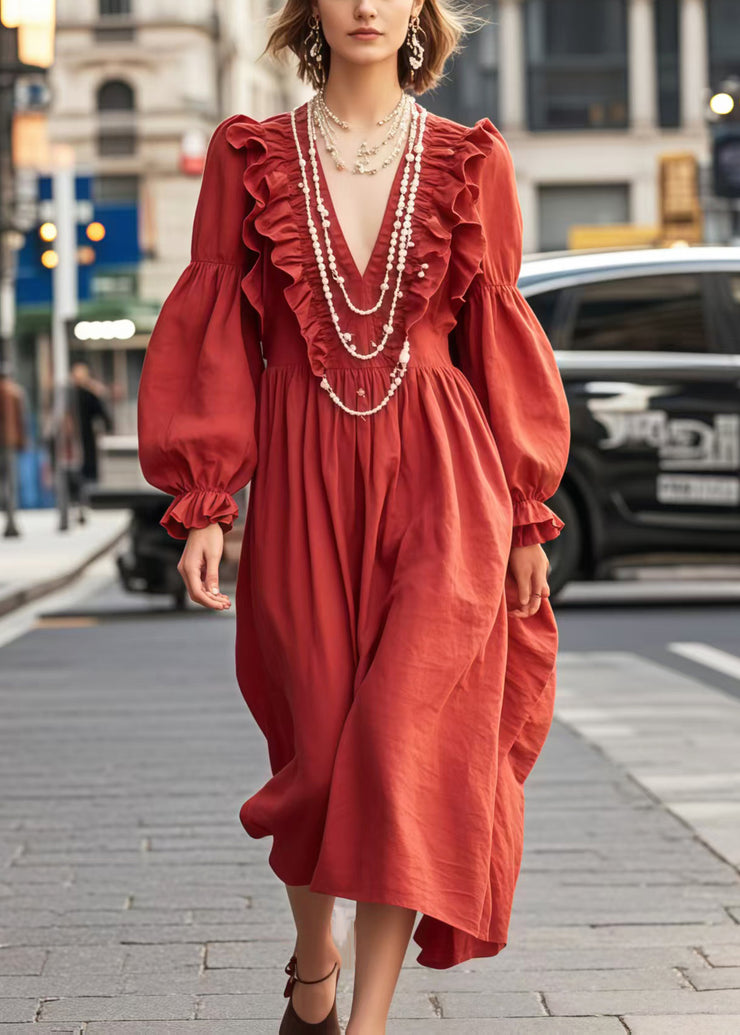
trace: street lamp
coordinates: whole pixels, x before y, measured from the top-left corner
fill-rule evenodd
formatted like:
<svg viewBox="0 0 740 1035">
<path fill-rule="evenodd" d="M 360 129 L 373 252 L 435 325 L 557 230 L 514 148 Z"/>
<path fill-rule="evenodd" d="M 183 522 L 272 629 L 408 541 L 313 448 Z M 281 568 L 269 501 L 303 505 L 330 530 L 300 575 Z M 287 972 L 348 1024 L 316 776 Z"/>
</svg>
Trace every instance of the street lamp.
<svg viewBox="0 0 740 1035">
<path fill-rule="evenodd" d="M 11 359 L 15 329 L 15 291 L 16 261 L 11 249 L 11 239 L 15 231 L 13 147 L 14 96 L 17 80 L 29 74 L 43 72 L 53 63 L 56 16 L 55 0 L 0 0 L 0 359 L 6 367 Z M 15 457 L 7 436 L 4 437 L 6 490 L 5 495 L 6 521 L 4 536 L 13 537 L 20 534 L 15 521 Z"/>
<path fill-rule="evenodd" d="M 18 29 L 18 59 L 22 64 L 37 68 L 49 68 L 53 62 L 56 13 L 55 8 L 55 0 L 0 0 L 0 20 L 5 27 Z"/>
</svg>

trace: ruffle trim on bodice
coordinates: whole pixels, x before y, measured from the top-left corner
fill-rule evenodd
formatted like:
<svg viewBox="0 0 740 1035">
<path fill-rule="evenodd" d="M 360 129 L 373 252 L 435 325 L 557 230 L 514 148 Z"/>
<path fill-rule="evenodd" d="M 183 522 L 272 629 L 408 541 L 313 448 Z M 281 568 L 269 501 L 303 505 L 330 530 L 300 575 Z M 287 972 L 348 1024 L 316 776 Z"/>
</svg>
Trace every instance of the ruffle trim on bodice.
<svg viewBox="0 0 740 1035">
<path fill-rule="evenodd" d="M 255 254 L 255 260 L 242 281 L 242 288 L 264 324 L 265 308 L 262 288 L 265 257 L 262 238 L 270 241 L 270 261 L 287 276 L 283 293 L 298 322 L 307 345 L 310 367 L 318 377 L 325 373 L 333 343 L 340 347 L 326 302 L 306 223 L 306 207 L 290 117 L 287 111 L 261 122 L 244 115 L 227 126 L 226 138 L 231 147 L 246 149 L 244 184 L 253 201 L 244 220 L 242 235 L 247 248 Z M 412 226 L 413 247 L 409 251 L 399 308 L 406 333 L 421 319 L 446 276 L 453 313 L 460 307 L 468 286 L 480 267 L 486 243 L 477 208 L 480 166 L 495 145 L 494 128 L 486 117 L 470 128 L 428 112 L 420 177 Z M 306 105 L 296 110 L 296 121 L 302 144 L 305 140 Z"/>
<path fill-rule="evenodd" d="M 422 178 L 416 201 L 413 237 L 415 243 L 412 268 L 405 291 L 406 303 L 404 310 L 408 330 L 424 316 L 430 301 L 447 275 L 447 295 L 454 316 L 457 312 L 474 277 L 480 268 L 486 245 L 485 236 L 477 206 L 482 166 L 496 145 L 493 126 L 488 118 L 481 119 L 471 128 L 430 113 L 427 119 L 422 162 Z M 424 278 L 419 278 L 416 271 L 424 263 L 428 264 Z"/>
</svg>

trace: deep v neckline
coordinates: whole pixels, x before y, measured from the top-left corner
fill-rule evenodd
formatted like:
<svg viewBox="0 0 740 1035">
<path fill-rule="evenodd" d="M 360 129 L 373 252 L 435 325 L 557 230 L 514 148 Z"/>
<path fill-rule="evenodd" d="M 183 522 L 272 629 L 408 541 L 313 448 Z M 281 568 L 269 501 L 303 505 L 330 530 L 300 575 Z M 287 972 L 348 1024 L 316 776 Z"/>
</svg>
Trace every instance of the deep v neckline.
<svg viewBox="0 0 740 1035">
<path fill-rule="evenodd" d="M 320 156 L 317 139 L 317 151 L 316 158 L 321 190 L 324 202 L 329 212 L 330 224 L 329 233 L 333 248 L 341 252 L 346 262 L 350 276 L 364 285 L 368 277 L 374 270 L 376 263 L 389 240 L 389 226 L 394 218 L 404 167 L 407 163 L 405 146 L 397 166 L 386 202 L 383 217 L 369 258 L 365 270 L 361 272 L 349 247 L 335 208 Z M 306 101 L 304 105 L 304 144 L 308 156 L 308 106 Z M 310 166 L 310 159 L 308 159 L 307 171 Z"/>
</svg>

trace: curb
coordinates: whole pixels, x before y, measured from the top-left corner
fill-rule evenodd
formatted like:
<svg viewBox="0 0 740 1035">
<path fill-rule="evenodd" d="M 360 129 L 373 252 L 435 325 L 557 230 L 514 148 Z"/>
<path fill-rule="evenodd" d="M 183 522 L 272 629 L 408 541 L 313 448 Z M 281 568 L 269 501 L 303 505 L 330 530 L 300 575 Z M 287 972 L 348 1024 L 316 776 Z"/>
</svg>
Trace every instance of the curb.
<svg viewBox="0 0 740 1035">
<path fill-rule="evenodd" d="M 38 581 L 28 586 L 12 590 L 0 597 L 0 617 L 3 617 L 25 605 L 65 587 L 81 575 L 85 569 L 109 551 L 129 533 L 129 525 L 114 534 L 110 539 L 98 547 L 74 567 L 63 573 L 44 580 Z"/>
</svg>

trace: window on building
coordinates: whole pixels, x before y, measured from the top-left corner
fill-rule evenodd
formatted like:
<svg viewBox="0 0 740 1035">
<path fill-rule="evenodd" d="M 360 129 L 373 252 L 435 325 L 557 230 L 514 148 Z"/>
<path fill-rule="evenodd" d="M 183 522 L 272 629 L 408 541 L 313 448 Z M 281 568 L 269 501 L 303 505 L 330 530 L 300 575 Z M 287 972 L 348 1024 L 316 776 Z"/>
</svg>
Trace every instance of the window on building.
<svg viewBox="0 0 740 1035">
<path fill-rule="evenodd" d="M 135 132 L 130 130 L 112 130 L 108 128 L 101 128 L 98 133 L 98 152 L 101 156 L 114 157 L 129 156 L 135 154 L 137 142 Z"/>
<path fill-rule="evenodd" d="M 706 352 L 714 350 L 705 316 L 701 274 L 665 274 L 605 280 L 576 289 L 577 303 L 570 343 L 573 350 L 626 351 Z"/>
<path fill-rule="evenodd" d="M 445 68 L 445 76 L 434 90 L 424 95 L 424 104 L 430 111 L 470 126 L 479 119 L 486 116 L 496 123 L 499 106 L 498 100 L 499 28 L 497 23 L 498 7 L 497 0 L 489 0 L 473 9 L 477 17 L 486 18 L 486 24 L 466 38 L 464 51 L 450 59 Z"/>
<path fill-rule="evenodd" d="M 99 13 L 101 17 L 113 17 L 130 16 L 132 13 L 132 0 L 99 0 Z"/>
<path fill-rule="evenodd" d="M 628 96 L 626 0 L 525 0 L 525 19 L 529 126 L 534 130 L 626 128 L 628 122 Z"/>
<path fill-rule="evenodd" d="M 737 0 L 708 0 L 708 12 L 710 81 L 713 89 L 717 89 L 725 79 L 731 76 L 737 76 L 740 71 L 740 14 Z"/>
<path fill-rule="evenodd" d="M 667 128 L 678 127 L 680 123 L 679 68 L 679 0 L 655 0 L 655 19 L 658 85 L 659 126 Z"/>
<path fill-rule="evenodd" d="M 95 28 L 95 38 L 101 42 L 116 42 L 132 40 L 135 36 L 135 28 L 133 20 L 132 0 L 99 0 L 98 10 L 99 14 L 99 21 Z"/>
<path fill-rule="evenodd" d="M 135 107 L 134 93 L 132 88 L 126 81 L 112 80 L 102 84 L 98 90 L 97 99 L 97 108 L 99 112 L 120 111 L 133 111 Z"/>
<path fill-rule="evenodd" d="M 135 121 L 135 98 L 133 88 L 123 80 L 109 80 L 100 86 L 97 93 L 98 131 L 98 151 L 101 156 L 119 156 L 135 154 L 137 143 Z"/>
<path fill-rule="evenodd" d="M 569 229 L 575 225 L 600 225 L 630 222 L 630 189 L 628 183 L 600 184 L 544 185 L 538 189 L 539 213 L 539 248 L 544 251 L 566 249 L 569 245 Z"/>
<path fill-rule="evenodd" d="M 102 203 L 121 203 L 134 204 L 138 202 L 139 194 L 139 180 L 137 176 L 123 176 L 105 175 L 95 177 L 94 184 L 95 201 Z"/>
</svg>

